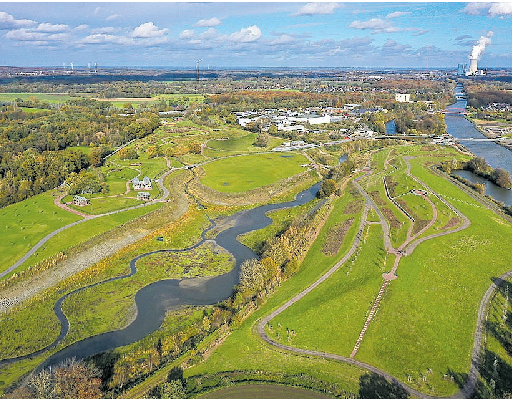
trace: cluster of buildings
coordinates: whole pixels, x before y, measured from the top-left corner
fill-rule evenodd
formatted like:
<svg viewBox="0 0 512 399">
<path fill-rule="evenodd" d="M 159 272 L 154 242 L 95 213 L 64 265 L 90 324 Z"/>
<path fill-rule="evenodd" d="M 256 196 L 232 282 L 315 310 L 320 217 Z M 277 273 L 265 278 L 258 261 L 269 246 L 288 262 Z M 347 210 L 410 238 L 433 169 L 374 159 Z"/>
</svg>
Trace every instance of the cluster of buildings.
<svg viewBox="0 0 512 399">
<path fill-rule="evenodd" d="M 483 109 L 487 111 L 495 112 L 512 111 L 512 105 L 507 103 L 490 103 Z"/>
<path fill-rule="evenodd" d="M 151 190 L 152 188 L 152 183 L 149 177 L 145 176 L 142 181 L 138 177 L 134 177 L 132 180 L 133 190 L 138 191 L 137 195 L 137 199 L 142 200 L 146 200 L 146 201 L 150 199 L 150 193 L 142 190 Z"/>
<path fill-rule="evenodd" d="M 387 110 L 380 108 L 365 109 L 359 104 L 347 104 L 341 108 L 330 107 L 322 108 L 309 108 L 302 112 L 280 109 L 269 109 L 254 111 L 236 112 L 237 121 L 240 126 L 245 127 L 249 124 L 258 122 L 262 123 L 263 130 L 267 129 L 272 125 L 276 126 L 278 131 L 303 133 L 307 132 L 310 126 L 340 122 L 346 120 L 350 120 L 357 122 L 364 113 L 387 112 Z"/>
</svg>

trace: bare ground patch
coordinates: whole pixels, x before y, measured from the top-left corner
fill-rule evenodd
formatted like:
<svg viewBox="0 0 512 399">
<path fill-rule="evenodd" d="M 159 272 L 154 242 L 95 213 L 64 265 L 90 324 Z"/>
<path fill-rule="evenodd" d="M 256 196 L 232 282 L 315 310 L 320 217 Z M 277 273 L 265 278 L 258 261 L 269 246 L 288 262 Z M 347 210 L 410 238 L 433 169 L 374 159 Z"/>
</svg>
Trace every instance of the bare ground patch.
<svg viewBox="0 0 512 399">
<path fill-rule="evenodd" d="M 379 191 L 373 191 L 369 193 L 372 199 L 375 203 L 377 205 L 387 205 L 387 203 L 381 196 Z"/>
<path fill-rule="evenodd" d="M 339 251 L 343 243 L 346 234 L 350 228 L 353 224 L 355 218 L 350 218 L 337 224 L 327 232 L 326 240 L 323 246 L 322 251 L 326 256 L 332 256 L 336 255 Z"/>
<path fill-rule="evenodd" d="M 393 229 L 399 229 L 402 227 L 403 223 L 399 220 L 391 209 L 384 207 L 380 209 L 387 220 L 392 230 Z"/>
<path fill-rule="evenodd" d="M 361 200 L 355 200 L 347 204 L 343 212 L 345 214 L 352 214 L 359 213 L 362 209 L 363 205 L 363 201 Z"/>
<path fill-rule="evenodd" d="M 456 217 L 452 217 L 442 228 L 441 226 L 441 230 L 444 230 L 453 228 L 459 225 L 462 221 L 460 218 Z"/>
</svg>

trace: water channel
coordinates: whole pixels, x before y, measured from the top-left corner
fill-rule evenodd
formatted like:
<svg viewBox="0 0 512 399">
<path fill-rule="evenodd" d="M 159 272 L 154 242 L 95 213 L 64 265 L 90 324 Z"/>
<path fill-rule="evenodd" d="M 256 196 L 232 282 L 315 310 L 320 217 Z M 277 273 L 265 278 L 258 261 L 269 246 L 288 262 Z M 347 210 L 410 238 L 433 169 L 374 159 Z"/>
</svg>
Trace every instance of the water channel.
<svg viewBox="0 0 512 399">
<path fill-rule="evenodd" d="M 162 280 L 151 284 L 138 291 L 135 297 L 137 308 L 137 315 L 135 320 L 124 329 L 110 332 L 91 337 L 75 343 L 54 354 L 43 363 L 38 369 L 51 365 L 59 364 L 65 359 L 74 357 L 80 359 L 133 343 L 156 331 L 161 325 L 165 317 L 166 312 L 187 305 L 211 305 L 227 299 L 232 293 L 234 286 L 238 283 L 240 267 L 244 261 L 256 257 L 256 253 L 236 240 L 238 236 L 247 232 L 264 228 L 273 221 L 265 214 L 269 211 L 302 205 L 312 200 L 318 191 L 321 183 L 318 183 L 298 194 L 295 200 L 283 203 L 263 205 L 256 208 L 238 213 L 232 217 L 235 222 L 233 226 L 219 233 L 215 239 L 216 243 L 231 253 L 235 259 L 236 266 L 231 272 L 213 277 Z M 157 252 L 174 251 L 178 250 L 161 250 L 138 256 L 131 261 L 131 273 L 123 278 L 129 277 L 136 272 L 136 262 L 141 258 Z M 195 247 L 203 243 L 206 238 L 203 231 L 202 239 Z M 59 317 L 64 326 L 68 320 L 62 315 L 63 319 Z"/>
<path fill-rule="evenodd" d="M 512 152 L 504 147 L 492 141 L 464 141 L 460 142 L 471 152 L 477 156 L 483 157 L 493 168 L 501 168 L 506 170 L 512 174 Z M 485 137 L 474 125 L 459 112 L 466 109 L 467 101 L 459 98 L 456 102 L 446 109 L 453 112 L 445 114 L 446 129 L 448 134 L 458 139 L 481 139 Z M 503 189 L 486 180 L 482 181 L 480 177 L 470 172 L 463 172 L 461 175 L 458 171 L 459 175 L 475 183 L 485 183 L 486 187 L 486 194 L 490 195 L 494 198 L 508 205 L 512 205 L 512 190 Z M 462 84 L 458 84 L 455 89 L 455 95 L 464 95 Z"/>
</svg>

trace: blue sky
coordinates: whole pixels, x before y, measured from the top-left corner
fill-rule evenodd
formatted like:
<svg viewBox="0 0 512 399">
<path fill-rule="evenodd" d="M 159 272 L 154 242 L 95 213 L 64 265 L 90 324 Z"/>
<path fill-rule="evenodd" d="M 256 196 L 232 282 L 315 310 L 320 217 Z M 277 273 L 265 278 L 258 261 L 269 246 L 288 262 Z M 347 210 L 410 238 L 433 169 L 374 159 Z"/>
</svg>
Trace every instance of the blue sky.
<svg viewBox="0 0 512 399">
<path fill-rule="evenodd" d="M 293 3 L 289 2 L 211 2 L 205 3 L 175 2 L 0 2 L 0 65 L 23 66 L 61 66 L 73 62 L 75 66 L 97 63 L 101 66 L 136 66 L 193 67 L 199 58 L 203 67 L 275 67 L 455 67 L 459 63 L 466 63 L 474 45 L 481 44 L 479 67 L 512 67 L 512 3 L 396 2 Z"/>
</svg>

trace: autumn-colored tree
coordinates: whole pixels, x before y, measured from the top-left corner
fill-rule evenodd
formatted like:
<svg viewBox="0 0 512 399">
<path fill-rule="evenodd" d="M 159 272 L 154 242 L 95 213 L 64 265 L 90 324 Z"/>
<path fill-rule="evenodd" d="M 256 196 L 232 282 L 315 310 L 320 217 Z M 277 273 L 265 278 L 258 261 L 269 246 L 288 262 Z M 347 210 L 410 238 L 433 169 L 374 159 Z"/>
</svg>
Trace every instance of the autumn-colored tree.
<svg viewBox="0 0 512 399">
<path fill-rule="evenodd" d="M 117 154 L 118 154 L 119 158 L 123 160 L 128 159 L 137 159 L 138 157 L 138 155 L 136 149 L 133 147 L 125 147 L 121 149 L 120 149 Z"/>
</svg>

